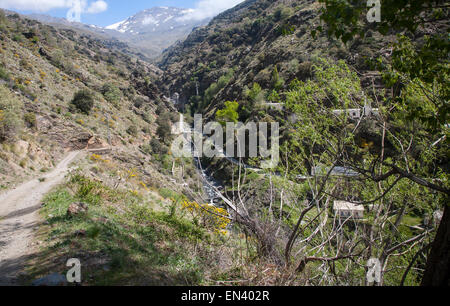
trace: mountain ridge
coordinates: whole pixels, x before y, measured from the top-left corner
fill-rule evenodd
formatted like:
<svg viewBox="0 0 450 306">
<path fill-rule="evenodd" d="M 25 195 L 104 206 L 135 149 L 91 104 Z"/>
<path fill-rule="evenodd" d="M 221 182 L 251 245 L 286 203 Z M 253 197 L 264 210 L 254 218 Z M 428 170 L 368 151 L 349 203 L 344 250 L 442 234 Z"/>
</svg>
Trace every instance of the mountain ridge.
<svg viewBox="0 0 450 306">
<path fill-rule="evenodd" d="M 126 43 L 149 59 L 156 58 L 167 48 L 187 37 L 194 28 L 207 24 L 211 18 L 207 18 L 199 20 L 187 18 L 188 14 L 193 12 L 193 9 L 180 8 L 174 7 L 153 7 L 139 12 L 123 20 L 105 27 L 69 21 L 67 19 L 38 14 L 31 14 L 26 16 L 44 23 L 54 25 L 61 25 L 95 33 L 107 39 L 115 39 Z"/>
</svg>

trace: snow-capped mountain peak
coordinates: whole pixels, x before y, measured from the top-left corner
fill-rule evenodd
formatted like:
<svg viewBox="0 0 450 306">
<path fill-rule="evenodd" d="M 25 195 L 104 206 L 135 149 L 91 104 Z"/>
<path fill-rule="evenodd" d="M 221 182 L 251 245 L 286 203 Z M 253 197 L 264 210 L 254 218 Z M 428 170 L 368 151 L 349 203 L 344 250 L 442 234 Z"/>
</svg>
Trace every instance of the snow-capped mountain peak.
<svg viewBox="0 0 450 306">
<path fill-rule="evenodd" d="M 189 20 L 186 16 L 192 13 L 194 9 L 187 9 L 171 7 L 155 7 L 153 8 L 144 10 L 125 20 L 105 27 L 105 29 L 118 31 L 118 32 L 131 34 L 133 35 L 137 35 L 141 33 L 156 32 L 156 31 L 161 33 L 178 29 L 182 29 L 186 28 L 190 30 L 194 27 L 205 23 L 205 19 L 201 21 L 197 20 Z"/>
<path fill-rule="evenodd" d="M 126 20 L 119 22 L 109 26 L 105 27 L 105 29 L 114 30 L 118 30 L 121 26 L 124 22 L 125 23 Z"/>
</svg>

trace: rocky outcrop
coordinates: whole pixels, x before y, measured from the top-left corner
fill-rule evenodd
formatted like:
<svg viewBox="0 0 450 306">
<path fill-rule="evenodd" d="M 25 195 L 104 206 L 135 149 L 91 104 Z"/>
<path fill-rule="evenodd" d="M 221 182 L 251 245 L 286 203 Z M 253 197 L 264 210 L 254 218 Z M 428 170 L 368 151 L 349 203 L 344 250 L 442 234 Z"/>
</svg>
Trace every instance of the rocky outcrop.
<svg viewBox="0 0 450 306">
<path fill-rule="evenodd" d="M 77 216 L 81 214 L 87 214 L 88 210 L 88 208 L 87 204 L 80 202 L 76 202 L 78 203 L 72 203 L 69 207 L 67 211 L 67 215 L 68 217 L 72 217 Z"/>
</svg>

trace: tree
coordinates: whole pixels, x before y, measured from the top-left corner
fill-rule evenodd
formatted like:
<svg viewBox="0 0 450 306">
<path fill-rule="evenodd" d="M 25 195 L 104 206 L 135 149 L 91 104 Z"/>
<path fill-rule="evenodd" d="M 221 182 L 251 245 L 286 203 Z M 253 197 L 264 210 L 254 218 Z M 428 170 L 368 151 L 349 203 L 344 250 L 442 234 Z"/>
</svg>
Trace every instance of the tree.
<svg viewBox="0 0 450 306">
<path fill-rule="evenodd" d="M 156 121 L 157 125 L 158 125 L 156 133 L 161 141 L 162 142 L 166 144 L 170 142 L 172 138 L 171 135 L 172 135 L 171 128 L 172 130 L 171 121 L 171 117 L 170 113 L 166 112 L 166 113 L 161 114 Z"/>
<path fill-rule="evenodd" d="M 239 119 L 239 115 L 237 111 L 239 107 L 239 104 L 235 101 L 226 101 L 225 104 L 225 108 L 216 112 L 216 119 L 220 124 L 225 125 L 229 122 L 236 123 L 237 123 Z"/>
<path fill-rule="evenodd" d="M 94 101 L 93 94 L 88 90 L 81 90 L 76 93 L 75 93 L 74 97 L 71 102 L 72 105 L 78 110 L 87 115 L 89 115 L 89 114 L 92 109 L 94 105 Z"/>
<path fill-rule="evenodd" d="M 398 143 L 406 146 L 402 148 L 401 153 L 409 163 L 396 162 L 382 158 L 374 161 L 372 169 L 386 167 L 386 172 L 378 176 L 372 171 L 364 171 L 376 181 L 381 182 L 396 176 L 406 179 L 440 194 L 444 208 L 444 216 L 430 252 L 422 285 L 448 285 L 448 278 L 450 274 L 450 242 L 448 238 L 450 234 L 450 218 L 448 174 L 444 167 L 448 162 L 449 130 L 449 66 L 450 43 L 448 39 L 449 19 L 448 1 L 439 0 L 424 1 L 414 0 L 401 1 L 387 0 L 382 2 L 381 11 L 382 19 L 380 23 L 369 25 L 365 22 L 367 7 L 364 1 L 319 0 L 324 4 L 321 17 L 327 25 L 326 29 L 321 28 L 317 29 L 341 39 L 345 43 L 358 36 L 363 37 L 368 27 L 384 35 L 399 33 L 390 57 L 377 59 L 379 69 L 387 86 L 392 88 L 391 95 L 386 97 L 385 107 L 393 111 L 400 123 L 397 127 L 403 130 L 402 139 L 409 137 L 411 143 L 418 133 L 417 127 L 433 141 L 427 143 L 419 157 L 410 154 L 411 146 L 400 139 Z M 433 181 L 425 178 L 436 177 Z"/>
<path fill-rule="evenodd" d="M 273 71 L 272 74 L 272 84 L 275 90 L 279 90 L 282 89 L 285 83 L 284 79 L 279 76 L 278 68 L 275 66 Z"/>
</svg>

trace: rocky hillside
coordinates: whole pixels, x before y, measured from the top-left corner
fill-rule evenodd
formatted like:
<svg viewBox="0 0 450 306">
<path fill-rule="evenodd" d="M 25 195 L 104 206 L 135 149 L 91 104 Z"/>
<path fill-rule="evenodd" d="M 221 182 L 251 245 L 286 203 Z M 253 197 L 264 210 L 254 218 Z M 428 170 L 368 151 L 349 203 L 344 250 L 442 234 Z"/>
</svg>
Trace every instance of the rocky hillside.
<svg viewBox="0 0 450 306">
<path fill-rule="evenodd" d="M 27 177 L 46 172 L 68 150 L 106 147 L 110 137 L 112 146 L 123 147 L 148 144 L 157 129 L 155 112 L 158 108 L 167 109 L 162 101 L 158 98 L 159 94 L 154 84 L 160 71 L 155 67 L 117 51 L 96 38 L 73 30 L 62 30 L 14 15 L 5 16 L 2 12 L 0 16 L 0 83 L 1 97 L 0 138 L 1 188 L 8 188 Z"/>
<path fill-rule="evenodd" d="M 80 151 L 79 158 L 70 165 L 71 170 L 44 199 L 29 190 L 33 203 L 21 197 L 21 203 L 39 207 L 40 219 L 27 249 L 34 256 L 22 256 L 20 268 L 12 268 L 24 278 L 13 281 L 26 284 L 44 283 L 56 273 L 64 273 L 67 258 L 80 258 L 83 262 L 83 284 L 124 285 L 180 285 L 214 283 L 210 278 L 221 278 L 221 267 L 228 267 L 234 255 L 234 249 L 214 246 L 223 242 L 229 221 L 222 218 L 212 219 L 202 212 L 199 205 L 210 202 L 206 197 L 202 179 L 192 159 L 175 159 L 169 151 L 172 124 L 179 118 L 170 102 L 163 99 L 155 84 L 161 73 L 156 67 L 120 52 L 115 47 L 82 31 L 57 28 L 13 14 L 6 15 L 0 10 L 0 194 L 8 196 L 5 206 L 18 200 L 8 198 L 9 191 L 29 180 L 39 186 L 49 181 L 55 167 L 68 152 Z M 15 230 L 14 235 L 2 236 L 0 244 L 11 246 L 11 241 L 19 239 Z M 12 260 L 17 266 L 17 258 L 2 257 L 0 269 L 8 269 Z M 34 215 L 35 207 L 21 211 L 15 211 L 11 215 Z M 2 229 L 7 228 L 12 219 L 1 215 Z M 222 214 L 227 211 L 205 205 L 206 209 Z M 76 211 L 77 205 L 83 208 L 83 212 Z M 198 222 L 209 227 L 198 226 Z"/>
<path fill-rule="evenodd" d="M 89 33 L 111 43 L 113 43 L 125 53 L 130 54 L 137 54 L 143 59 L 150 60 L 160 56 L 164 50 L 179 41 L 183 41 L 191 32 L 196 27 L 207 24 L 211 18 L 202 19 L 190 18 L 189 14 L 194 10 L 171 7 L 155 7 L 140 12 L 124 20 L 103 28 L 93 25 L 89 25 L 77 22 L 70 22 L 63 18 L 58 18 L 50 16 L 38 14 L 32 14 L 27 17 L 58 27 L 75 29 Z"/>
<path fill-rule="evenodd" d="M 270 92 L 275 86 L 274 74 L 279 76 L 279 86 L 285 87 L 294 79 L 304 80 L 310 77 L 311 59 L 321 56 L 345 60 L 363 74 L 370 70 L 366 60 L 374 55 L 383 53 L 383 40 L 378 40 L 369 28 L 366 38 L 356 40 L 346 46 L 339 41 L 330 39 L 324 35 L 313 38 L 310 32 L 319 25 L 318 9 L 319 5 L 316 1 L 308 0 L 297 1 L 289 0 L 270 1 L 266 0 L 248 0 L 216 17 L 207 27 L 197 29 L 183 42 L 176 45 L 165 52 L 159 67 L 165 72 L 161 84 L 167 93 L 179 91 L 181 103 L 189 105 L 189 109 L 207 113 L 226 100 L 238 100 L 243 105 L 248 98 L 245 93 L 256 83 L 267 92 L 263 99 L 267 100 Z"/>
</svg>

